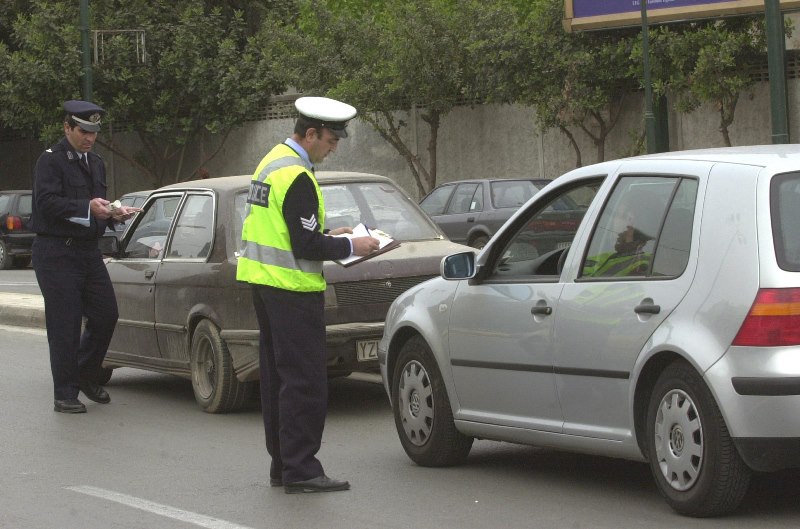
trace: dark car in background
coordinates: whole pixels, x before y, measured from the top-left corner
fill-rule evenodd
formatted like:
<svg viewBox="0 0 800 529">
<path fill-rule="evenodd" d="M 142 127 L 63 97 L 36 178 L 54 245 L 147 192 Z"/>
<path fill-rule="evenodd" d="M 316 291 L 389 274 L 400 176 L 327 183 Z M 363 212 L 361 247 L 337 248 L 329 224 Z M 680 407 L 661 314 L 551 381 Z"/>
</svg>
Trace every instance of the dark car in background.
<svg viewBox="0 0 800 529">
<path fill-rule="evenodd" d="M 122 206 L 133 207 L 141 207 L 151 192 L 153 190 L 144 190 L 142 191 L 133 192 L 122 195 L 119 200 Z M 106 233 L 116 235 L 118 239 L 121 238 L 126 228 L 131 222 L 133 218 L 131 218 L 120 224 L 115 226 L 115 230 L 110 227 L 106 229 Z"/>
<path fill-rule="evenodd" d="M 420 206 L 445 233 L 451 240 L 477 248 L 482 248 L 492 236 L 518 208 L 551 181 L 546 179 L 478 179 L 450 182 L 438 186 L 420 201 Z"/>
<path fill-rule="evenodd" d="M 0 270 L 7 270 L 13 267 L 22 268 L 29 266 L 31 261 L 31 247 L 35 235 L 30 229 L 30 221 L 32 210 L 32 190 L 9 190 L 0 192 Z"/>
<path fill-rule="evenodd" d="M 245 175 L 173 184 L 152 192 L 123 236 L 107 263 L 119 306 L 119 319 L 105 361 L 106 377 L 114 367 L 134 367 L 191 378 L 197 403 L 207 412 L 218 413 L 232 411 L 244 405 L 259 379 L 259 334 L 250 285 L 236 280 L 236 267 L 251 176 Z M 323 269 L 328 286 L 324 296 L 327 333 L 328 375 L 343 376 L 355 371 L 378 373 L 377 344 L 383 332 L 384 318 L 392 300 L 409 288 L 438 275 L 443 255 L 470 249 L 450 241 L 407 194 L 386 177 L 359 173 L 322 171 L 316 174 L 326 203 L 325 229 L 363 224 L 380 229 L 400 242 L 400 247 L 349 267 L 326 261 Z M 113 235 L 103 239 L 113 247 L 118 242 Z"/>
</svg>

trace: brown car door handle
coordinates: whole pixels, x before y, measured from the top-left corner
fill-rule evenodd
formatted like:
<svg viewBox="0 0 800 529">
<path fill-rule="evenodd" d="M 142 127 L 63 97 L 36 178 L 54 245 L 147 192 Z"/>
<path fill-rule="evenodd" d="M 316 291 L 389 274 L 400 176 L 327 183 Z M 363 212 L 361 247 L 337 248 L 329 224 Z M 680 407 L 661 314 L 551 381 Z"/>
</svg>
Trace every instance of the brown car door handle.
<svg viewBox="0 0 800 529">
<path fill-rule="evenodd" d="M 660 305 L 650 304 L 639 304 L 634 308 L 634 312 L 638 314 L 660 314 Z"/>
<path fill-rule="evenodd" d="M 154 276 L 154 271 L 152 270 L 146 270 L 144 276 L 145 274 L 145 278 L 150 279 Z"/>
<path fill-rule="evenodd" d="M 552 313 L 552 308 L 549 306 L 535 306 L 531 308 L 531 314 L 536 315 L 551 315 Z"/>
</svg>

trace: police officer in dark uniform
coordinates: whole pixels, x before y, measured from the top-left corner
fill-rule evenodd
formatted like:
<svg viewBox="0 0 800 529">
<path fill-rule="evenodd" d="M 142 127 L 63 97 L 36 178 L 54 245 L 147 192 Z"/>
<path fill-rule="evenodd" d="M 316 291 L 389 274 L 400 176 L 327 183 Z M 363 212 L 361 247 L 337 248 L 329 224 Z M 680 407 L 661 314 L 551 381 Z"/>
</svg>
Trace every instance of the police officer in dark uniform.
<svg viewBox="0 0 800 529">
<path fill-rule="evenodd" d="M 368 236 L 348 238 L 330 236 L 353 231 L 347 227 L 326 232 L 324 202 L 313 168 L 337 148 L 339 139 L 347 136 L 346 124 L 357 112 L 350 105 L 326 98 L 302 97 L 295 104 L 300 116 L 295 125 L 294 134 L 269 152 L 257 167 L 251 182 L 247 212 L 242 231 L 243 247 L 237 266 L 237 279 L 252 284 L 254 307 L 260 330 L 260 355 L 261 397 L 267 449 L 271 457 L 270 485 L 284 487 L 286 493 L 329 492 L 349 489 L 349 482 L 328 477 L 316 455 L 320 447 L 327 409 L 326 334 L 324 307 L 325 280 L 322 274 L 323 261 L 343 258 L 353 255 L 365 256 L 378 249 L 378 240 Z"/>
<path fill-rule="evenodd" d="M 118 317 L 118 311 L 114 291 L 98 245 L 98 239 L 108 226 L 131 217 L 139 208 L 115 207 L 106 198 L 106 173 L 104 163 L 99 155 L 90 152 L 96 140 L 104 110 L 92 102 L 73 100 L 64 103 L 64 138 L 43 153 L 36 163 L 33 180 L 33 203 L 31 223 L 36 235 L 32 250 L 32 262 L 43 297 L 54 389 L 54 411 L 66 413 L 84 413 L 87 407 L 77 398 L 80 390 L 91 400 L 100 403 L 110 403 L 110 396 L 97 382 L 103 360 Z M 85 331 L 81 334 L 82 319 L 86 316 Z"/>
</svg>

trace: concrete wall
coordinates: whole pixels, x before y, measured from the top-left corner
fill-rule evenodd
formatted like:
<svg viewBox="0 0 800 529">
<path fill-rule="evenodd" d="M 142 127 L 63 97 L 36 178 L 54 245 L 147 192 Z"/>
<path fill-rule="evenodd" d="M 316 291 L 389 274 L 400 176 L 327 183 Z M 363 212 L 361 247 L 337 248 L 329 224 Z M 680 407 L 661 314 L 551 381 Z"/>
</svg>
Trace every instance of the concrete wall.
<svg viewBox="0 0 800 529">
<path fill-rule="evenodd" d="M 480 177 L 514 177 L 553 178 L 576 166 L 576 157 L 565 135 L 555 130 L 540 134 L 536 129 L 534 112 L 529 108 L 513 105 L 483 105 L 474 107 L 459 107 L 443 118 L 439 134 L 438 157 L 438 182 Z M 382 174 L 393 178 L 413 196 L 418 196 L 417 187 L 404 159 L 367 124 L 357 120 L 349 126 L 350 137 L 340 142 L 338 150 L 321 165 L 319 169 L 360 171 Z M 269 149 L 289 135 L 294 122 L 289 118 L 250 122 L 232 133 L 218 155 L 206 165 L 211 176 L 250 174 Z M 752 93 L 741 96 L 730 132 L 734 145 L 771 143 L 770 103 L 768 82 L 757 83 Z M 723 139 L 718 129 L 719 115 L 709 106 L 688 115 L 671 112 L 670 117 L 670 150 L 722 146 Z M 0 188 L 29 187 L 31 175 L 36 159 L 44 147 L 35 142 L 0 141 Z M 622 116 L 606 142 L 605 159 L 629 156 L 643 129 L 642 94 L 636 93 L 628 95 Z M 153 187 L 125 161 L 99 149 L 109 168 L 109 196 L 117 197 L 127 192 Z M 401 116 L 408 125 L 405 130 L 406 138 L 427 161 L 428 126 L 415 112 Z M 788 83 L 790 138 L 800 141 L 800 93 L 797 80 L 791 78 Z M 596 148 L 585 134 L 575 131 L 581 147 L 583 166 L 597 161 Z M 196 165 L 199 149 L 188 157 L 187 167 Z"/>
<path fill-rule="evenodd" d="M 511 177 L 554 178 L 576 166 L 576 156 L 566 137 L 559 131 L 537 132 L 533 109 L 516 105 L 482 105 L 474 107 L 459 107 L 443 118 L 439 134 L 437 182 L 441 183 L 466 178 L 493 177 Z M 360 171 L 382 174 L 393 178 L 413 196 L 418 196 L 416 183 L 404 159 L 366 123 L 356 121 L 349 126 L 350 137 L 340 142 L 338 150 L 321 165 L 319 169 Z M 277 142 L 283 140 L 291 130 L 293 122 L 290 118 L 250 123 L 231 136 L 220 154 L 207 165 L 213 176 L 251 173 L 265 153 Z M 735 120 L 729 129 L 733 145 L 762 144 L 771 143 L 769 87 L 767 82 L 757 84 L 753 90 L 741 97 L 736 110 Z M 723 146 L 723 138 L 719 130 L 719 114 L 709 105 L 691 114 L 670 113 L 670 148 L 675 150 Z M 630 94 L 621 116 L 605 145 L 605 159 L 624 157 L 634 152 L 637 140 L 643 132 L 642 94 Z M 402 117 L 407 122 L 406 139 L 427 163 L 428 129 L 426 123 L 413 113 Z M 800 93 L 797 79 L 788 80 L 790 136 L 794 141 L 800 141 L 798 114 L 800 107 Z M 583 166 L 597 162 L 597 149 L 585 133 L 575 132 L 581 151 Z M 416 123 L 416 138 L 411 134 Z"/>
</svg>

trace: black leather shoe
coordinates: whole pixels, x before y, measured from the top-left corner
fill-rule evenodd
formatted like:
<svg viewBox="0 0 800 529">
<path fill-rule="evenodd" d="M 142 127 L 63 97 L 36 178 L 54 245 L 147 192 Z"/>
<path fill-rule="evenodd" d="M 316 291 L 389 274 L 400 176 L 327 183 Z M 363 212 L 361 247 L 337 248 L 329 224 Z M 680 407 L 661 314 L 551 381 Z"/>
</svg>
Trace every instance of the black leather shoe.
<svg viewBox="0 0 800 529">
<path fill-rule="evenodd" d="M 328 492 L 348 490 L 350 486 L 349 482 L 333 479 L 324 475 L 312 479 L 285 484 L 285 492 L 288 494 L 321 492 Z"/>
<path fill-rule="evenodd" d="M 54 400 L 54 411 L 64 413 L 86 413 L 86 407 L 80 400 L 76 399 Z"/>
<path fill-rule="evenodd" d="M 282 478 L 276 478 L 270 477 L 270 486 L 273 487 L 282 487 L 283 483 Z"/>
<path fill-rule="evenodd" d="M 79 385 L 80 389 L 86 397 L 95 402 L 103 404 L 110 402 L 110 396 L 100 385 L 94 382 L 86 380 L 82 380 Z"/>
</svg>

